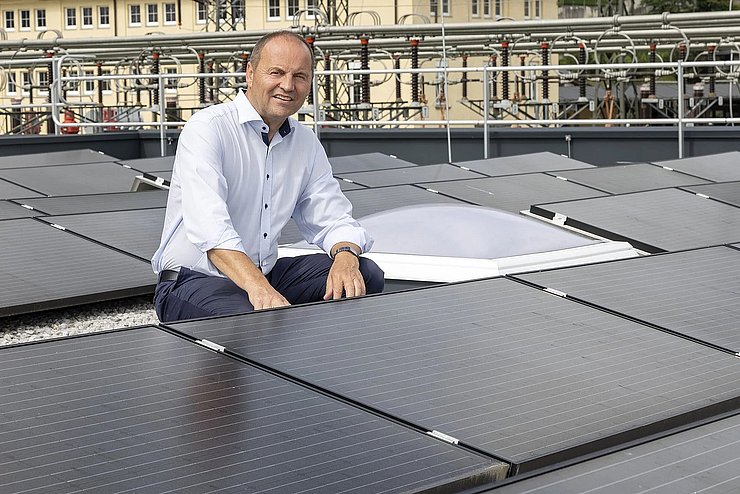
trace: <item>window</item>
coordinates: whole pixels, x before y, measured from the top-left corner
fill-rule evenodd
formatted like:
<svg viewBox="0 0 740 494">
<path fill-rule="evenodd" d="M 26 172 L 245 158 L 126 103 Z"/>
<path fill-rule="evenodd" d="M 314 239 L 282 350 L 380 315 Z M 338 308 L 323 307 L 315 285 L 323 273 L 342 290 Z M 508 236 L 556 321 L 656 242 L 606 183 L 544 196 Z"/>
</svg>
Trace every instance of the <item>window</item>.
<svg viewBox="0 0 740 494">
<path fill-rule="evenodd" d="M 77 25 L 77 21 L 76 8 L 65 8 L 66 29 L 76 29 Z"/>
<path fill-rule="evenodd" d="M 203 3 L 199 2 L 197 2 L 197 14 L 196 23 L 201 24 L 205 24 L 207 21 L 207 4 Z"/>
<path fill-rule="evenodd" d="M 176 11 L 176 3 L 166 3 L 163 5 L 164 15 L 164 23 L 167 25 L 172 25 L 176 24 L 177 20 Z"/>
<path fill-rule="evenodd" d="M 482 0 L 482 4 L 483 16 L 486 17 L 491 17 L 490 2 L 490 0 Z"/>
<path fill-rule="evenodd" d="M 524 17 L 525 19 L 529 19 L 530 17 L 530 0 L 524 0 Z"/>
<path fill-rule="evenodd" d="M 176 93 L 177 89 L 178 79 L 176 78 L 166 78 L 164 82 L 165 82 L 165 91 L 171 93 Z M 169 67 L 165 69 L 167 74 L 177 74 L 177 68 L 169 68 Z"/>
<path fill-rule="evenodd" d="M 37 9 L 36 12 L 36 29 L 40 31 L 46 30 L 46 13 L 45 9 Z"/>
<path fill-rule="evenodd" d="M 130 26 L 141 26 L 141 5 L 129 5 L 129 22 Z"/>
<path fill-rule="evenodd" d="M 101 88 L 104 93 L 110 93 L 111 91 L 111 80 L 99 80 L 99 83 Z M 111 75 L 111 71 L 107 69 L 103 69 L 100 75 L 107 76 Z"/>
<path fill-rule="evenodd" d="M 268 20 L 280 20 L 280 0 L 268 0 Z"/>
<path fill-rule="evenodd" d="M 495 16 L 497 17 L 501 17 L 502 15 L 502 0 L 495 0 Z"/>
<path fill-rule="evenodd" d="M 232 16 L 235 21 L 243 21 L 245 18 L 245 13 L 244 0 L 231 0 L 231 4 Z"/>
<path fill-rule="evenodd" d="M 96 93 L 95 92 L 95 80 L 90 79 L 86 79 L 84 82 L 84 87 L 85 93 L 90 94 Z M 84 73 L 85 77 L 94 77 L 94 73 L 95 72 L 86 70 Z"/>
<path fill-rule="evenodd" d="M 31 19 L 30 10 L 22 10 L 19 12 L 20 22 L 20 27 L 21 31 L 30 31 L 31 27 Z"/>
<path fill-rule="evenodd" d="M 147 4 L 147 25 L 158 25 L 158 4 Z"/>
<path fill-rule="evenodd" d="M 16 73 L 9 70 L 7 77 L 7 83 L 6 87 L 8 95 L 17 95 Z"/>
<path fill-rule="evenodd" d="M 306 0 L 306 10 L 308 11 L 306 15 L 307 20 L 308 19 L 314 19 L 316 14 L 315 13 L 319 8 L 317 4 L 317 0 Z"/>
<path fill-rule="evenodd" d="M 4 14 L 4 21 L 5 30 L 8 31 L 14 31 L 15 29 L 15 15 L 14 11 L 5 11 Z"/>
<path fill-rule="evenodd" d="M 479 0 L 471 0 L 471 15 L 474 17 L 479 17 Z"/>
<path fill-rule="evenodd" d="M 20 73 L 22 74 L 22 83 L 23 81 L 22 91 L 23 95 L 29 95 L 29 93 L 31 89 L 32 84 L 31 77 L 29 72 L 24 71 L 24 72 Z"/>
<path fill-rule="evenodd" d="M 299 0 L 287 0 L 287 9 L 286 14 L 287 18 L 291 19 L 297 14 L 300 9 Z"/>
<path fill-rule="evenodd" d="M 82 29 L 89 29 L 93 28 L 93 11 L 92 7 L 81 7 Z"/>
<path fill-rule="evenodd" d="M 49 74 L 47 70 L 43 70 L 38 72 L 39 94 L 48 94 L 49 78 Z"/>
<path fill-rule="evenodd" d="M 535 0 L 535 17 L 536 19 L 540 19 L 541 17 L 541 9 L 542 7 L 541 0 Z"/>
<path fill-rule="evenodd" d="M 443 15 L 450 15 L 450 5 L 449 0 L 441 0 L 441 12 L 439 12 L 440 4 L 440 0 L 430 0 L 430 11 L 433 16 L 438 15 L 440 13 Z"/>
<path fill-rule="evenodd" d="M 98 22 L 100 27 L 110 27 L 110 6 L 99 6 L 98 10 L 99 18 Z"/>
</svg>

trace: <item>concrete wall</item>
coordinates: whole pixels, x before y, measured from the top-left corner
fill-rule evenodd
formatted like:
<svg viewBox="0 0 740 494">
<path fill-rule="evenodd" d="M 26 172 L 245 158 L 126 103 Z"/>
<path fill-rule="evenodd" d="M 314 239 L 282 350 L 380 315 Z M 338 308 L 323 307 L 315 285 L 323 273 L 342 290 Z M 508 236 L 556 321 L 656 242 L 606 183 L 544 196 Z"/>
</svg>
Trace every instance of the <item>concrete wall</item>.
<svg viewBox="0 0 740 494">
<path fill-rule="evenodd" d="M 676 159 L 678 155 L 678 137 L 676 129 L 671 127 L 593 128 L 574 128 L 548 129 L 505 129 L 491 130 L 489 138 L 489 157 L 507 156 L 545 151 L 566 155 L 579 160 L 598 165 Z M 444 129 L 322 129 L 320 136 L 329 156 L 338 156 L 374 152 L 380 152 L 421 164 L 448 162 L 447 133 Z M 5 136 L 0 139 L 0 152 L 1 156 L 46 152 L 80 148 L 92 148 L 123 159 L 160 156 L 159 132 L 114 132 L 110 133 L 71 136 Z M 685 129 L 684 157 L 740 150 L 740 127 L 702 127 Z M 459 162 L 483 158 L 483 129 L 453 129 L 451 133 L 452 161 Z M 170 155 L 175 153 L 178 132 L 172 131 L 167 134 L 165 154 Z"/>
</svg>

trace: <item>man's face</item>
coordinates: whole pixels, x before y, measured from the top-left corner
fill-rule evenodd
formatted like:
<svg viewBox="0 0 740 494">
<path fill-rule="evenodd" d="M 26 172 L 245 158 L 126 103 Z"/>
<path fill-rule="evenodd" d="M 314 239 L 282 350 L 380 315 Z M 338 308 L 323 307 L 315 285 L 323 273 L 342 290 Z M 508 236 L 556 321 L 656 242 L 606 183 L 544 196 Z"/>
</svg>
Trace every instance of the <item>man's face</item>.
<svg viewBox="0 0 740 494">
<path fill-rule="evenodd" d="M 247 67 L 248 98 L 256 110 L 267 124 L 272 128 L 278 128 L 287 117 L 296 113 L 305 100 L 311 87 L 312 70 L 311 57 L 306 46 L 298 40 L 282 37 L 277 37 L 269 42 L 263 47 L 261 56 L 256 67 L 250 62 Z"/>
</svg>

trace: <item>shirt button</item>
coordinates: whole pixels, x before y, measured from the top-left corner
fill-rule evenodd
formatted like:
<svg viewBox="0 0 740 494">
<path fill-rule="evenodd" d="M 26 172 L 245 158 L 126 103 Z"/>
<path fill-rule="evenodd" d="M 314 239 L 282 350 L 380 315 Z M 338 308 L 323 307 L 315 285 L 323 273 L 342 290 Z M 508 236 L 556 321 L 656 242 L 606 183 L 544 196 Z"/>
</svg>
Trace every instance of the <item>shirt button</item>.
<svg viewBox="0 0 740 494">
<path fill-rule="evenodd" d="M 265 238 L 265 240 L 268 236 L 268 234 L 267 233 L 263 233 L 263 238 Z"/>
<path fill-rule="evenodd" d="M 269 181 L 270 176 L 268 173 L 266 176 L 267 181 L 268 179 Z"/>
<path fill-rule="evenodd" d="M 264 207 L 266 209 L 268 209 L 268 204 L 265 204 Z"/>
</svg>

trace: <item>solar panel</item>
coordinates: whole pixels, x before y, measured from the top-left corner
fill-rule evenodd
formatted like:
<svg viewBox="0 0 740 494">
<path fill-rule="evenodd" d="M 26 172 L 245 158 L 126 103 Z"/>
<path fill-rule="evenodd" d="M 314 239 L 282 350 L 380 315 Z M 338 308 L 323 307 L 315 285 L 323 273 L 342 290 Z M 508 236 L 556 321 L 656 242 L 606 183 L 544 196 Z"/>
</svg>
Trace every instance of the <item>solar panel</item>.
<svg viewBox="0 0 740 494">
<path fill-rule="evenodd" d="M 171 324 L 174 329 L 217 343 L 230 351 L 431 430 L 439 431 L 514 464 L 514 470 L 523 471 L 554 463 L 647 435 L 740 405 L 740 367 L 733 356 L 501 277 L 494 279 L 222 318 Z"/>
<path fill-rule="evenodd" d="M 633 259 L 515 276 L 568 295 L 726 349 L 733 352 L 740 352 L 740 335 L 736 324 L 740 319 L 740 252 L 726 247 L 717 247 Z"/>
<path fill-rule="evenodd" d="M 159 245 L 161 235 L 163 228 L 165 211 L 164 207 L 154 209 L 132 210 L 45 217 L 39 219 L 57 225 L 77 234 L 138 257 L 146 261 L 150 260 Z"/>
<path fill-rule="evenodd" d="M 34 191 L 7 181 L 0 179 L 0 199 L 10 199 L 32 197 L 40 197 L 43 195 Z"/>
<path fill-rule="evenodd" d="M 53 152 L 26 154 L 0 157 L 0 169 L 33 167 L 62 165 L 71 164 L 94 163 L 115 161 L 116 158 L 91 149 L 80 149 L 78 150 L 73 150 Z"/>
<path fill-rule="evenodd" d="M 416 164 L 378 152 L 371 153 L 334 157 L 329 158 L 334 174 L 342 174 L 356 172 L 417 166 Z"/>
<path fill-rule="evenodd" d="M 166 207 L 168 192 L 164 190 L 149 190 L 147 191 L 65 196 L 49 197 L 34 199 L 15 200 L 15 202 L 21 203 L 50 215 L 59 215 L 137 209 L 144 209 Z"/>
<path fill-rule="evenodd" d="M 104 193 L 130 191 L 137 173 L 112 162 L 49 166 L 41 168 L 21 168 L 1 170 L 0 177 L 48 195 L 66 195 Z"/>
<path fill-rule="evenodd" d="M 702 185 L 686 186 L 682 188 L 691 192 L 704 195 L 716 200 L 740 207 L 740 181 L 735 182 L 730 182 Z"/>
<path fill-rule="evenodd" d="M 430 192 L 420 188 L 409 185 L 400 185 L 400 186 L 376 188 L 366 188 L 348 191 L 344 193 L 353 205 L 353 216 L 358 219 L 378 212 L 411 205 L 434 203 L 461 204 L 461 201 Z M 303 239 L 292 220 L 284 229 L 281 234 L 280 243 L 285 244 L 297 242 Z"/>
<path fill-rule="evenodd" d="M 734 416 L 586 462 L 492 490 L 496 494 L 555 494 L 588 493 L 600 494 L 613 493 L 696 493 L 700 492 L 729 493 L 735 491 L 740 480 L 740 416 Z"/>
<path fill-rule="evenodd" d="M 172 171 L 175 157 L 173 156 L 166 156 L 162 157 L 158 157 L 137 159 L 125 160 L 119 160 L 118 162 L 125 166 L 141 172 L 149 172 L 147 173 L 166 171 Z"/>
<path fill-rule="evenodd" d="M 634 247 L 653 253 L 688 249 L 735 242 L 740 238 L 740 209 L 677 189 L 657 190 L 574 201 L 536 205 L 531 207 L 532 213 L 548 218 L 557 217 L 568 225 L 612 239 L 629 241 Z"/>
<path fill-rule="evenodd" d="M 370 187 L 378 187 L 408 184 L 416 184 L 426 182 L 433 182 L 464 179 L 471 178 L 481 178 L 480 174 L 465 170 L 450 164 L 439 164 L 435 165 L 421 165 L 413 167 L 383 170 L 352 173 L 334 173 L 339 177 L 345 179 L 349 179 L 357 183 Z"/>
<path fill-rule="evenodd" d="M 422 186 L 470 203 L 512 212 L 517 212 L 528 209 L 534 203 L 603 196 L 605 193 L 576 184 L 560 180 L 545 174 L 525 174 L 501 177 L 419 184 Z"/>
<path fill-rule="evenodd" d="M 740 180 L 740 152 L 736 151 L 731 152 L 673 160 L 656 162 L 657 165 L 671 168 L 675 170 L 702 178 L 718 182 L 723 182 L 736 180 Z"/>
<path fill-rule="evenodd" d="M 595 166 L 589 164 L 549 152 L 536 153 L 461 162 L 456 162 L 457 165 L 483 174 L 489 176 L 498 176 L 550 171 L 576 169 L 591 168 Z"/>
<path fill-rule="evenodd" d="M 156 283 L 150 264 L 57 229 L 35 219 L 15 219 L 0 222 L 0 277 L 4 286 L 0 293 L 0 316 L 5 316 L 151 293 Z"/>
<path fill-rule="evenodd" d="M 40 213 L 28 209 L 9 201 L 0 200 L 0 220 L 4 220 L 22 218 L 27 218 L 36 216 Z"/>
<path fill-rule="evenodd" d="M 649 164 L 633 164 L 631 165 L 598 167 L 589 169 L 575 170 L 558 172 L 557 175 L 565 178 L 576 183 L 592 187 L 614 194 L 634 192 L 685 185 L 709 183 L 708 181 L 678 172 L 672 171 Z"/>
<path fill-rule="evenodd" d="M 347 181 L 342 179 L 338 179 L 338 182 L 342 191 L 345 191 L 362 189 L 367 188 L 363 186 L 349 181 Z"/>
<path fill-rule="evenodd" d="M 0 367 L 3 377 L 0 387 L 0 493 L 31 491 L 66 493 L 86 491 L 105 492 L 310 492 L 323 493 L 356 492 L 415 492 L 442 486 L 464 487 L 491 480 L 505 471 L 505 465 L 464 450 L 234 360 L 149 326 L 140 328 L 0 350 Z"/>
</svg>

